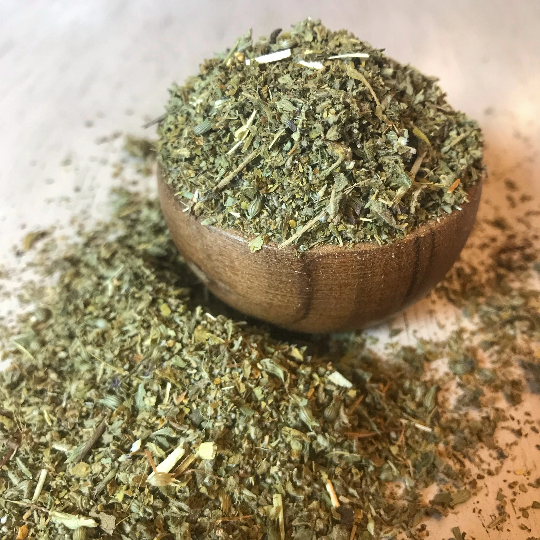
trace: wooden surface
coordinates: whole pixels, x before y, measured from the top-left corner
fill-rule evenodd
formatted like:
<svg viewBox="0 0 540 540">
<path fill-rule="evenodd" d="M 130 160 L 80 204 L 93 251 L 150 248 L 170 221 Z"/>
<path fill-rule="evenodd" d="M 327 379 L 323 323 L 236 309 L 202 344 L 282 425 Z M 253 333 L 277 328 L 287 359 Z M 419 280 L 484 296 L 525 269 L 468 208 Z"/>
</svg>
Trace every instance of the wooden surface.
<svg viewBox="0 0 540 540">
<path fill-rule="evenodd" d="M 381 1 L 343 0 L 339 2 L 306 0 L 216 1 L 163 0 L 156 2 L 133 0 L 96 0 L 89 2 L 38 0 L 1 0 L 0 15 L 0 261 L 14 268 L 29 260 L 29 255 L 19 257 L 11 250 L 28 232 L 55 224 L 66 235 L 71 234 L 73 215 L 87 224 L 108 214 L 108 192 L 112 185 L 132 185 L 134 179 L 127 175 L 112 179 L 112 164 L 120 158 L 121 139 L 110 138 L 117 131 L 153 136 L 140 128 L 143 122 L 161 115 L 167 96 L 167 86 L 196 70 L 201 59 L 223 49 L 252 25 L 256 36 L 288 25 L 308 15 L 319 17 L 332 29 L 346 27 L 400 61 L 411 63 L 426 73 L 438 75 L 452 105 L 479 119 L 486 138 L 485 157 L 489 172 L 479 213 L 481 220 L 503 215 L 514 224 L 525 221 L 524 230 L 540 226 L 539 215 L 526 216 L 522 205 L 513 209 L 503 186 L 508 178 L 518 186 L 519 192 L 534 196 L 527 209 L 537 211 L 540 205 L 540 31 L 540 2 L 525 0 L 457 0 L 449 3 L 426 0 Z M 501 470 L 478 481 L 480 494 L 442 520 L 429 522 L 430 540 L 452 538 L 451 527 L 460 526 L 471 540 L 523 540 L 540 536 L 540 511 L 531 510 L 529 520 L 522 519 L 520 509 L 539 499 L 537 489 L 512 495 L 508 485 L 514 481 L 526 483 L 540 477 L 538 435 L 525 428 L 523 437 L 517 438 L 507 429 L 501 429 L 495 438 L 509 456 Z M 386 323 L 366 333 L 369 338 L 378 338 L 381 350 L 390 341 L 390 329 L 401 329 L 400 343 L 411 346 L 419 338 L 444 339 L 455 324 L 461 322 L 461 313 L 429 296 Z M 528 394 L 523 405 L 512 409 L 506 428 L 517 428 L 527 411 L 538 428 L 540 399 Z M 488 526 L 497 513 L 497 489 L 516 500 L 508 507 L 509 520 L 499 527 Z M 2 313 L 17 308 L 15 297 L 1 302 Z M 490 239 L 481 225 L 472 234 L 479 241 Z M 155 179 L 140 187 L 153 193 Z M 469 243 L 464 252 L 471 258 Z"/>
<path fill-rule="evenodd" d="M 299 255 L 292 245 L 280 250 L 275 244 L 266 245 L 253 254 L 248 247 L 249 240 L 232 231 L 201 225 L 199 220 L 187 211 L 186 206 L 177 198 L 160 171 L 158 178 L 158 190 L 164 215 L 174 241 L 195 272 L 211 291 L 226 302 L 244 313 L 295 331 L 308 332 L 339 332 L 363 328 L 384 320 L 421 298 L 439 282 L 457 259 L 472 229 L 480 199 L 481 183 L 469 190 L 469 201 L 463 205 L 461 210 L 419 227 L 397 242 L 380 246 L 371 243 L 340 247 L 336 245 L 319 246 Z"/>
</svg>

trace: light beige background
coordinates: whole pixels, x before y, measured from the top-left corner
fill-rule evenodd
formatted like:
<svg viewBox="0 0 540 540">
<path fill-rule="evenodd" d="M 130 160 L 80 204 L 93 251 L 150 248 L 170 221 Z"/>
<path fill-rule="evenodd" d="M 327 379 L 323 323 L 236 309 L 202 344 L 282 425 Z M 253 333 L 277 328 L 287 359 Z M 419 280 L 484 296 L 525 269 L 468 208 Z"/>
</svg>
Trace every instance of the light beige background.
<svg viewBox="0 0 540 540">
<path fill-rule="evenodd" d="M 108 189 L 112 184 L 110 169 L 102 164 L 118 160 L 119 141 L 95 145 L 96 139 L 119 131 L 144 135 L 140 124 L 161 114 L 169 85 L 195 71 L 201 59 L 229 45 L 251 25 L 256 35 L 284 28 L 304 17 L 320 18 L 332 29 L 347 28 L 400 61 L 413 64 L 426 73 L 439 76 L 452 104 L 480 120 L 487 138 L 486 159 L 492 176 L 486 186 L 482 212 L 511 212 L 501 196 L 503 179 L 510 177 L 524 190 L 538 197 L 540 186 L 540 1 L 361 1 L 230 1 L 220 0 L 176 1 L 98 0 L 94 1 L 0 0 L 0 260 L 11 265 L 21 264 L 10 249 L 28 231 L 57 223 L 68 232 L 71 215 L 90 220 L 105 214 Z M 481 494 L 440 523 L 430 524 L 431 538 L 451 538 L 451 526 L 459 525 L 471 538 L 496 540 L 540 537 L 540 511 L 532 510 L 530 520 L 520 521 L 518 507 L 540 499 L 538 492 L 522 493 L 501 530 L 486 527 L 495 515 L 495 495 L 499 484 L 506 488 L 505 480 L 531 481 L 540 476 L 538 438 L 521 438 L 499 476 L 484 481 Z M 404 340 L 413 340 L 413 334 L 444 338 L 444 331 L 435 323 L 449 314 L 430 314 L 425 300 L 392 321 L 406 329 Z M 531 396 L 519 411 L 528 410 L 539 420 L 539 400 Z M 17 305 L 8 299 L 0 306 L 3 312 Z M 385 339 L 388 326 L 372 332 Z M 524 522 L 531 532 L 518 528 Z"/>
</svg>

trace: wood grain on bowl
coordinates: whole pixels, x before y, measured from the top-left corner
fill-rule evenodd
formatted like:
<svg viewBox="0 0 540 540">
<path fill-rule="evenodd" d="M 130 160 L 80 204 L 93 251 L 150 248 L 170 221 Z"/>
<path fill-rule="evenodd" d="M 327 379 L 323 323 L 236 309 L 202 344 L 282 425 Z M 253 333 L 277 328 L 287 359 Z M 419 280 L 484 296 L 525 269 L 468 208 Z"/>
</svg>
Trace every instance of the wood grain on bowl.
<svg viewBox="0 0 540 540">
<path fill-rule="evenodd" d="M 405 308 L 425 295 L 441 280 L 457 259 L 466 242 L 475 220 L 481 193 L 481 182 L 468 191 L 469 200 L 462 208 L 413 230 L 403 239 L 387 245 L 359 244 L 351 246 L 323 245 L 300 254 L 291 246 L 281 249 L 274 245 L 264 245 L 260 251 L 252 253 L 248 246 L 249 239 L 244 238 L 237 232 L 204 225 L 194 216 L 185 210 L 185 205 L 175 195 L 159 170 L 158 187 L 162 209 L 174 242 L 193 270 L 214 294 L 233 307 L 247 314 L 291 330 L 306 332 L 336 332 L 362 328 L 383 320 Z"/>
</svg>

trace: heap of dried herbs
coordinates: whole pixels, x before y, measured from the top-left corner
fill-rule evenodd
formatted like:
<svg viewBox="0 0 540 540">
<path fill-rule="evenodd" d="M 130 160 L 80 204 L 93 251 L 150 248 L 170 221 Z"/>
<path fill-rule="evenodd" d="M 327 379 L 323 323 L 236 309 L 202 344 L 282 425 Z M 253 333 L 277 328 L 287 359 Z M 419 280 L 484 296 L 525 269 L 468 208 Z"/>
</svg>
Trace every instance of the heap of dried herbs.
<svg viewBox="0 0 540 540">
<path fill-rule="evenodd" d="M 210 298 L 189 270 L 173 246 L 156 201 L 122 191 L 115 196 L 115 216 L 81 235 L 78 244 L 57 247 L 53 237 L 39 240 L 35 262 L 45 275 L 38 284 L 25 286 L 21 299 L 35 306 L 12 327 L 1 327 L 2 359 L 11 359 L 11 367 L 0 375 L 0 539 L 52 538 L 97 538 L 106 533 L 114 540 L 175 538 L 181 540 L 335 540 L 391 538 L 421 530 L 425 516 L 437 516 L 468 500 L 478 488 L 473 466 L 485 474 L 496 473 L 476 456 L 482 447 L 495 453 L 501 465 L 507 457 L 493 435 L 509 406 L 520 402 L 524 382 L 516 367 L 522 365 L 532 390 L 538 392 L 540 367 L 540 301 L 538 291 L 526 285 L 538 268 L 538 252 L 530 241 L 521 241 L 508 230 L 484 248 L 483 268 L 477 269 L 464 260 L 440 287 L 440 292 L 466 312 L 478 326 L 472 331 L 458 328 L 444 344 L 419 340 L 414 346 L 389 348 L 384 355 L 373 351 L 366 336 L 360 333 L 301 339 L 248 324 Z M 493 526 L 505 521 L 503 510 Z"/>
<path fill-rule="evenodd" d="M 230 50 L 202 63 L 199 74 L 188 78 L 183 86 L 172 86 L 166 114 L 160 119 L 158 153 L 168 181 L 204 224 L 227 228 L 282 245 L 294 244 L 301 251 L 322 243 L 390 242 L 403 236 L 414 227 L 459 208 L 467 199 L 466 191 L 482 176 L 482 135 L 476 122 L 451 108 L 435 80 L 406 65 L 402 65 L 343 30 L 332 33 L 317 20 L 306 19 L 285 33 L 279 30 L 253 43 L 251 31 L 237 40 Z"/>
</svg>

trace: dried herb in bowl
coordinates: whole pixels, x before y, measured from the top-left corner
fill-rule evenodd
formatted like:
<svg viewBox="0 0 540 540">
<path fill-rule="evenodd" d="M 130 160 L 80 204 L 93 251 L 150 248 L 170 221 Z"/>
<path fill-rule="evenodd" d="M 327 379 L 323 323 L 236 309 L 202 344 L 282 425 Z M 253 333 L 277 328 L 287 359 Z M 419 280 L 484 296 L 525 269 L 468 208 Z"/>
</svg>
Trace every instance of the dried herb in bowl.
<svg viewBox="0 0 540 540">
<path fill-rule="evenodd" d="M 189 202 L 204 224 L 233 229 L 249 238 L 256 237 L 283 245 L 293 244 L 301 251 L 323 243 L 391 242 L 404 236 L 413 227 L 460 208 L 467 199 L 466 190 L 482 177 L 482 135 L 476 122 L 450 107 L 436 80 L 407 65 L 402 65 L 345 31 L 331 32 L 317 20 L 306 19 L 286 32 L 275 32 L 254 42 L 251 31 L 237 40 L 228 51 L 202 63 L 199 74 L 188 78 L 182 86 L 172 86 L 166 114 L 159 125 L 158 156 L 167 178 L 182 200 Z"/>
</svg>

